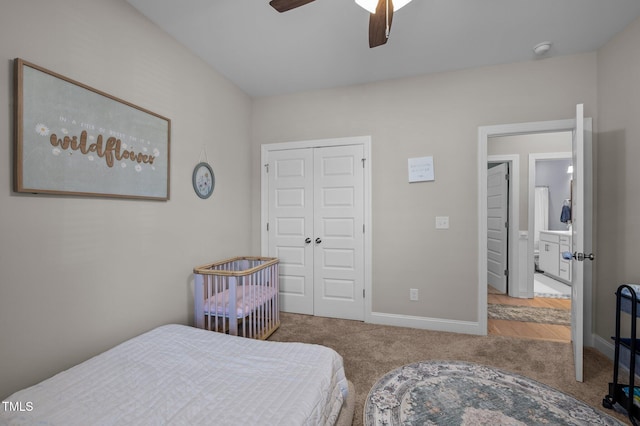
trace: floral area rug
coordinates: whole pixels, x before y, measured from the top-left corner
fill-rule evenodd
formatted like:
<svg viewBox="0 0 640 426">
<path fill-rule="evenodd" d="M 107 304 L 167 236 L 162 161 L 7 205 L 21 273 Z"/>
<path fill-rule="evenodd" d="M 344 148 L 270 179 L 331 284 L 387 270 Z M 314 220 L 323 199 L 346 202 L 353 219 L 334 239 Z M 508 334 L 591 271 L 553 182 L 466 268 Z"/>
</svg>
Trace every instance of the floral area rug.
<svg viewBox="0 0 640 426">
<path fill-rule="evenodd" d="M 590 425 L 624 425 L 617 420 L 570 396 L 536 381 L 490 367 L 462 362 L 431 361 L 410 364 L 389 372 L 374 385 L 366 400 L 363 416 L 365 426 L 392 425 Z"/>
<path fill-rule="evenodd" d="M 488 304 L 488 319 L 499 319 L 517 321 L 531 322 L 564 325 L 571 325 L 570 320 L 570 310 L 551 308 L 545 308 L 496 304 Z"/>
</svg>

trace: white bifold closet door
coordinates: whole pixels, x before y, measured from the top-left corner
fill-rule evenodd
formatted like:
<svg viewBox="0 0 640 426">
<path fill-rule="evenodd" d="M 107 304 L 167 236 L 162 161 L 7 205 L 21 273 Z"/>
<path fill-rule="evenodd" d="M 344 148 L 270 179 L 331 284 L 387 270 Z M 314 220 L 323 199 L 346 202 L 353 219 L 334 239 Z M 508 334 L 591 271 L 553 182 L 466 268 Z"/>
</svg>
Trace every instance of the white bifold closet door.
<svg viewBox="0 0 640 426">
<path fill-rule="evenodd" d="M 280 305 L 282 311 L 348 319 L 363 320 L 364 316 L 364 176 L 362 145 L 348 145 L 273 151 L 269 152 L 268 190 L 269 194 L 268 223 L 269 255 L 280 258 Z"/>
</svg>

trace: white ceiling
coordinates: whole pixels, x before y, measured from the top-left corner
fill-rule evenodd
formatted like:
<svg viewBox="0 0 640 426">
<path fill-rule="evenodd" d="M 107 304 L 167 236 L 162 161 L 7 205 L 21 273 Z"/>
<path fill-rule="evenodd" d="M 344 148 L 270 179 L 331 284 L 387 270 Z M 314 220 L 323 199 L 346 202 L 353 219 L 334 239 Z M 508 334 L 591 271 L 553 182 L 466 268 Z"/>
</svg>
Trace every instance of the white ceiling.
<svg viewBox="0 0 640 426">
<path fill-rule="evenodd" d="M 536 59 L 531 48 L 539 42 L 552 41 L 553 46 L 546 56 L 560 56 L 596 50 L 640 15 L 640 0 L 414 0 L 394 14 L 390 38 L 387 44 L 373 49 L 368 48 L 368 28 L 369 14 L 352 0 L 319 0 L 282 14 L 277 12 L 264 0 L 126 0 L 133 6 L 221 73 L 234 82 L 251 96 L 265 96 L 364 83 L 436 72 Z"/>
</svg>

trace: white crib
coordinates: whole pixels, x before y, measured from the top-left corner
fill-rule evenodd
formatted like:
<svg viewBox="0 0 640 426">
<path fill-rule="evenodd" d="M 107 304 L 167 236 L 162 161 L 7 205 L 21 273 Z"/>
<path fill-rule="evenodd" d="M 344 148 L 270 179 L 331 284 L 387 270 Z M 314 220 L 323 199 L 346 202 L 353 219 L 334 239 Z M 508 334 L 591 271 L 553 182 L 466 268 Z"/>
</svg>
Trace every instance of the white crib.
<svg viewBox="0 0 640 426">
<path fill-rule="evenodd" d="M 278 292 L 279 288 L 278 258 L 262 257 L 237 257 L 194 268 L 195 285 L 194 292 L 195 327 L 213 331 L 263 340 L 267 339 L 280 325 Z"/>
</svg>

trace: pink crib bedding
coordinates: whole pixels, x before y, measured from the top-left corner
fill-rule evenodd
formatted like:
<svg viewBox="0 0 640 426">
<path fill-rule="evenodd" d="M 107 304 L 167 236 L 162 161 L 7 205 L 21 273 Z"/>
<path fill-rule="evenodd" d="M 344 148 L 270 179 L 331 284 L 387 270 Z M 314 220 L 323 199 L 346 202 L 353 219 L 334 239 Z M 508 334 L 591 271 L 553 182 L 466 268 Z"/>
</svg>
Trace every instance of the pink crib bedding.
<svg viewBox="0 0 640 426">
<path fill-rule="evenodd" d="M 236 318 L 242 318 L 248 315 L 266 303 L 271 299 L 277 296 L 276 292 L 276 288 L 268 286 L 252 285 L 246 285 L 236 287 L 235 308 Z M 229 317 L 231 312 L 233 312 L 233 299 L 231 299 L 231 291 L 227 289 L 219 293 L 213 295 L 206 299 L 204 303 L 204 313 L 215 316 L 222 316 Z"/>
</svg>

